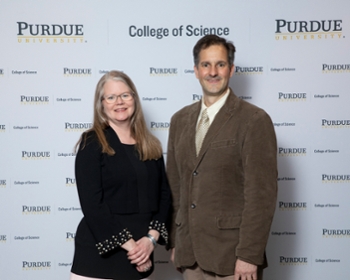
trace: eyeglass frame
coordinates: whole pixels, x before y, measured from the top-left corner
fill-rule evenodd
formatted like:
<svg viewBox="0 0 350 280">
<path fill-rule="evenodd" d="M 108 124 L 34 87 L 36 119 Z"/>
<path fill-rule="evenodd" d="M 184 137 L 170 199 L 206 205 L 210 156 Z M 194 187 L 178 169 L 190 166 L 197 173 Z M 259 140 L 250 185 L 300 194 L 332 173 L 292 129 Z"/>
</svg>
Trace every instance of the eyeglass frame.
<svg viewBox="0 0 350 280">
<path fill-rule="evenodd" d="M 122 101 L 126 101 L 130 101 L 134 98 L 135 94 L 136 93 L 130 92 L 125 92 L 123 93 L 118 95 L 114 94 L 112 94 L 108 96 L 102 96 L 102 100 L 105 100 L 108 104 L 112 104 L 116 102 L 117 102 L 118 98 L 121 98 Z M 130 99 L 126 99 L 126 100 L 125 99 L 124 100 L 122 96 L 126 94 L 129 94 L 131 98 Z M 115 97 L 115 100 L 113 102 L 109 102 L 107 98 L 113 96 Z"/>
</svg>

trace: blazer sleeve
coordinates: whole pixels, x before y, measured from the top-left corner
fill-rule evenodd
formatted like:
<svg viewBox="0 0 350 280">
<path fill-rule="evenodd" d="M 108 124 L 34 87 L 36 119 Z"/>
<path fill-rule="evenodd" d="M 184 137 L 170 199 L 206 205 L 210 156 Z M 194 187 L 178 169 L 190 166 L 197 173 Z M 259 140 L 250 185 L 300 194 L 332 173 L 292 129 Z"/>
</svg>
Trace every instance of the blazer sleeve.
<svg viewBox="0 0 350 280">
<path fill-rule="evenodd" d="M 168 222 L 169 218 L 169 214 L 171 206 L 171 194 L 169 185 L 165 170 L 164 158 L 162 156 L 157 162 L 159 178 L 158 177 L 159 187 L 159 191 L 158 202 L 159 200 L 158 207 L 158 211 L 154 215 L 149 228 L 157 230 L 160 234 L 160 237 L 158 241 L 159 244 L 164 245 L 168 244 L 168 232 L 167 228 L 169 227 Z"/>
<path fill-rule="evenodd" d="M 277 147 L 274 129 L 271 119 L 263 110 L 258 110 L 247 123 L 247 129 L 242 148 L 242 160 L 244 176 L 244 209 L 242 214 L 242 218 L 239 243 L 236 249 L 236 254 L 238 258 L 249 263 L 259 265 L 263 264 L 264 258 L 264 253 L 267 242 L 276 204 L 277 192 Z"/>
<path fill-rule="evenodd" d="M 176 224 L 175 226 L 176 216 L 179 208 L 180 192 L 180 176 L 178 170 L 176 161 L 174 144 L 176 133 L 175 127 L 177 127 L 175 123 L 176 122 L 176 118 L 174 115 L 171 120 L 170 128 L 169 132 L 167 152 L 167 173 L 172 195 L 172 204 L 171 221 L 170 228 L 169 241 L 168 248 L 175 248 L 175 242 Z"/>
<path fill-rule="evenodd" d="M 102 186 L 101 166 L 102 160 L 102 154 L 101 147 L 93 133 L 89 133 L 86 138 L 86 142 L 84 146 L 84 134 L 77 154 L 75 164 L 75 174 L 79 198 L 82 210 L 88 226 L 95 238 L 96 242 L 96 246 L 99 254 L 103 254 L 120 246 L 127 241 L 132 238 L 132 236 L 128 229 L 123 227 L 117 220 L 113 218 L 107 204 L 104 201 L 104 192 Z"/>
</svg>

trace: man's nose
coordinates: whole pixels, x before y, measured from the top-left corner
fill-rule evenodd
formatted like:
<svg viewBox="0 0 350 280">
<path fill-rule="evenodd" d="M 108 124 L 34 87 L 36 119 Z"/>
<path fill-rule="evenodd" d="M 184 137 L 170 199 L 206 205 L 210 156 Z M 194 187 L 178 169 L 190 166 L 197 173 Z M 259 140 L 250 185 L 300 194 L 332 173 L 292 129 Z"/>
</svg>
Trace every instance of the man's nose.
<svg viewBox="0 0 350 280">
<path fill-rule="evenodd" d="M 211 67 L 209 72 L 211 76 L 217 76 L 217 74 L 218 72 L 216 67 L 214 66 L 212 67 Z"/>
</svg>

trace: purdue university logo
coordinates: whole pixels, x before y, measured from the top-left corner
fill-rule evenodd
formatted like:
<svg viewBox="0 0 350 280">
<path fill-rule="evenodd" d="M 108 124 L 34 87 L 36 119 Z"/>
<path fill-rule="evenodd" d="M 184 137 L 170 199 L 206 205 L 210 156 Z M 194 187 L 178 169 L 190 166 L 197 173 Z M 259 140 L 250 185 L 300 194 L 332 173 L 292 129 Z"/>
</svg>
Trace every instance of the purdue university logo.
<svg viewBox="0 0 350 280">
<path fill-rule="evenodd" d="M 84 40 L 84 34 L 83 30 L 84 26 L 81 24 L 41 24 L 22 22 L 17 22 L 17 33 L 18 43 L 82 43 Z"/>
<path fill-rule="evenodd" d="M 328 238 L 328 237 L 337 238 L 345 238 L 343 237 L 349 238 L 350 236 L 350 229 L 328 229 L 324 228 L 322 231 L 322 236 Z"/>
<path fill-rule="evenodd" d="M 31 206 L 23 205 L 22 208 L 22 214 L 50 214 L 51 212 L 51 206 Z"/>
<path fill-rule="evenodd" d="M 289 202 L 279 201 L 279 209 L 283 211 L 288 210 L 288 211 L 305 210 L 307 209 L 307 203 L 305 202 Z"/>
<path fill-rule="evenodd" d="M 45 270 L 50 269 L 52 265 L 51 266 L 51 261 L 38 261 L 34 262 L 28 261 L 23 261 L 22 264 L 22 269 L 25 270 Z"/>
<path fill-rule="evenodd" d="M 308 258 L 306 257 L 292 257 L 280 256 L 280 265 L 306 265 L 308 262 Z"/>
<path fill-rule="evenodd" d="M 49 96 L 29 96 L 21 95 L 20 98 L 21 105 L 45 105 L 49 104 Z"/>
<path fill-rule="evenodd" d="M 342 20 L 337 19 L 335 20 L 306 20 L 300 21 L 280 19 L 275 20 L 276 25 L 275 34 L 275 39 L 283 41 L 286 40 L 309 40 L 332 39 L 338 39 L 342 38 Z"/>
</svg>

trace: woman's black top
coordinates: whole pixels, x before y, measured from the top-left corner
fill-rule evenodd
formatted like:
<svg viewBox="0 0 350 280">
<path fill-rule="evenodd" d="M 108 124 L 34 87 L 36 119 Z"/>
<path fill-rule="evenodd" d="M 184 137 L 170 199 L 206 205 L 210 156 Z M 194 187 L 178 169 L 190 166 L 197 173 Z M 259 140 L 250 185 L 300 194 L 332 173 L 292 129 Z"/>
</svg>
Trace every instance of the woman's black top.
<svg viewBox="0 0 350 280">
<path fill-rule="evenodd" d="M 166 176 L 163 157 L 157 160 L 141 161 L 134 145 L 122 144 L 113 129 L 109 127 L 105 131 L 106 139 L 115 152 L 113 156 L 103 153 L 94 131 L 84 135 L 76 157 L 75 172 L 77 186 L 81 207 L 84 215 L 77 229 L 75 240 L 75 253 L 72 268 L 72 272 L 79 275 L 90 277 L 123 280 L 142 279 L 151 274 L 152 270 L 140 274 L 127 258 L 127 252 L 119 246 L 132 238 L 137 240 L 146 235 L 151 228 L 160 231 L 159 244 L 166 244 L 168 239 L 166 224 L 171 204 L 170 190 Z M 86 135 L 86 142 L 83 141 Z"/>
</svg>

